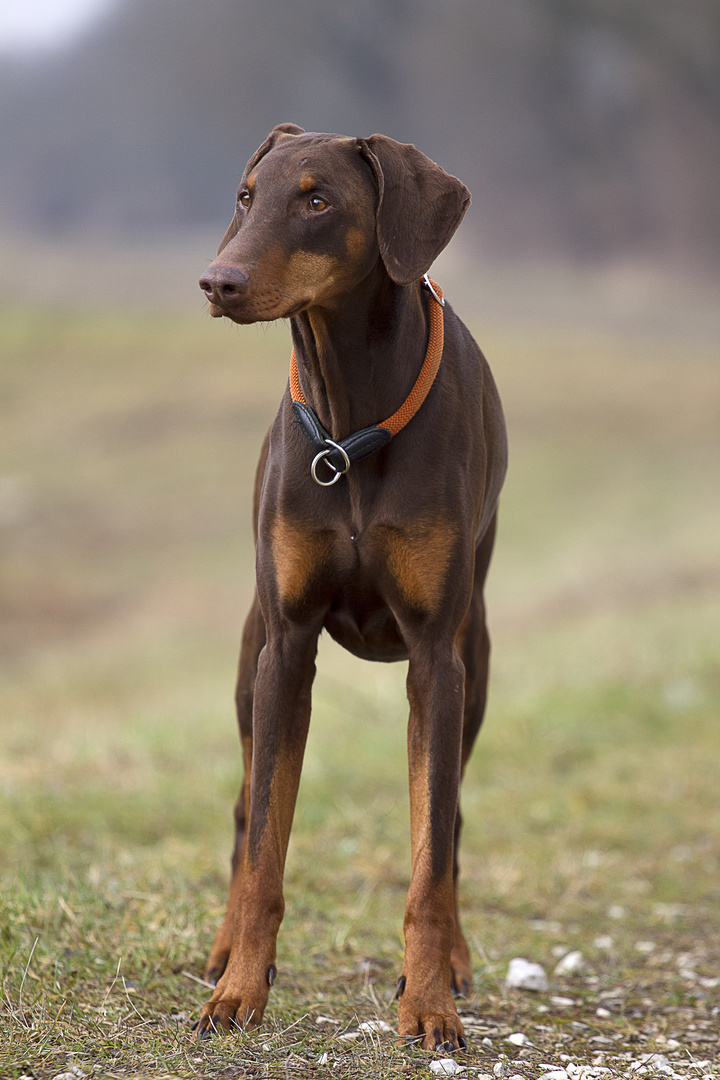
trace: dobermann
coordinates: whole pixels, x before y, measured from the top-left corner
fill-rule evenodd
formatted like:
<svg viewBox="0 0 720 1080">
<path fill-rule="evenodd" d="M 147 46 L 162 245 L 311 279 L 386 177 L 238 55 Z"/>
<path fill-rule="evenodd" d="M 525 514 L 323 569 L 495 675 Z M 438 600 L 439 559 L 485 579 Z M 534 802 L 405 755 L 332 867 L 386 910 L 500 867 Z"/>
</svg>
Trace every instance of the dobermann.
<svg viewBox="0 0 720 1080">
<path fill-rule="evenodd" d="M 379 134 L 365 139 L 314 133 L 287 123 L 276 127 L 248 162 L 238 191 L 235 215 L 201 284 L 212 315 L 244 324 L 289 317 L 293 344 L 290 382 L 261 453 L 256 482 L 257 591 L 243 633 L 236 698 L 245 774 L 235 810 L 236 835 L 228 910 L 207 962 L 206 978 L 217 985 L 197 1024 L 200 1034 L 260 1023 L 276 971 L 276 939 L 284 910 L 283 873 L 309 723 L 318 638 L 323 629 L 357 657 L 380 661 L 408 660 L 411 877 L 404 918 L 405 956 L 397 986 L 399 1034 L 429 1050 L 466 1046 L 453 995 L 471 990 L 471 957 L 459 923 L 456 894 L 460 780 L 481 722 L 486 699 L 489 647 L 483 596 L 507 454 L 502 407 L 488 366 L 473 338 L 425 274 L 458 226 L 471 199 L 466 187 L 417 150 Z"/>
</svg>

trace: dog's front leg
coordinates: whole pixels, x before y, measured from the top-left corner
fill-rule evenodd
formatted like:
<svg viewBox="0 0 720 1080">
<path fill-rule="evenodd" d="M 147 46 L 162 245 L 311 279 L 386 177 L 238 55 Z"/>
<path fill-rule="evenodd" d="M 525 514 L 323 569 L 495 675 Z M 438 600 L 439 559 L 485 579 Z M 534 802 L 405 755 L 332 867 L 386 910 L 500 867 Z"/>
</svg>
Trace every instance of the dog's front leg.
<svg viewBox="0 0 720 1080">
<path fill-rule="evenodd" d="M 319 626 L 299 625 L 278 620 L 278 627 L 269 624 L 267 642 L 259 657 L 253 710 L 253 742 L 249 818 L 244 847 L 242 872 L 235 902 L 232 943 L 227 966 L 210 1001 L 204 1006 L 199 1023 L 200 1034 L 242 1026 L 256 1026 L 261 1021 L 275 973 L 276 940 L 284 909 L 282 879 L 308 730 Z"/>
<path fill-rule="evenodd" d="M 463 1030 L 451 993 L 451 955 L 454 939 L 453 837 L 460 779 L 464 668 L 453 645 L 428 644 L 411 650 L 408 677 L 410 712 L 408 732 L 412 868 L 404 921 L 405 957 L 398 986 L 400 1034 L 421 1044 L 425 1050 L 444 1048 L 451 1051 L 465 1045 Z"/>
</svg>

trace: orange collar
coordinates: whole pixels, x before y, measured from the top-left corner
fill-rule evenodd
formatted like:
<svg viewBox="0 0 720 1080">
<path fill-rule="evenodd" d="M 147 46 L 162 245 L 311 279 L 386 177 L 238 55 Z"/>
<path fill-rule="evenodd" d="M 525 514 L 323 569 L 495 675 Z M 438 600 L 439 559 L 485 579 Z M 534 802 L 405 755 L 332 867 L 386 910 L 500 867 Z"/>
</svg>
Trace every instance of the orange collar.
<svg viewBox="0 0 720 1080">
<path fill-rule="evenodd" d="M 422 282 L 435 302 L 429 304 L 429 332 L 426 356 L 414 386 L 400 408 L 387 419 L 371 427 L 355 433 L 339 443 L 332 440 L 305 399 L 300 384 L 295 349 L 291 352 L 289 381 L 293 408 L 306 436 L 317 453 L 310 468 L 313 479 L 322 486 L 331 486 L 349 469 L 350 465 L 378 449 L 404 428 L 420 409 L 436 377 L 442 357 L 444 336 L 443 297 L 441 288 L 425 274 Z M 323 480 L 317 476 L 317 467 L 322 460 L 332 471 L 331 479 Z"/>
</svg>

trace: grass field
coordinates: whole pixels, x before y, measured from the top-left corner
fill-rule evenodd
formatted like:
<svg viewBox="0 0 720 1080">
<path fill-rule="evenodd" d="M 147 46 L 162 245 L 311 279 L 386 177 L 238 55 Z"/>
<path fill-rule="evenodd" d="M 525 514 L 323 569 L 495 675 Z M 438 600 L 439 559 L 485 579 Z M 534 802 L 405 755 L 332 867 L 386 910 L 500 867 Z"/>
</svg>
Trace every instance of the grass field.
<svg viewBox="0 0 720 1080">
<path fill-rule="evenodd" d="M 311 733 L 288 865 L 278 980 L 261 1030 L 196 1046 L 189 1028 L 208 992 L 197 980 L 224 905 L 239 757 L 231 704 L 237 644 L 252 585 L 250 486 L 260 440 L 286 382 L 288 327 L 238 329 L 208 321 L 199 301 L 149 312 L 131 298 L 123 308 L 68 303 L 60 296 L 42 312 L 23 307 L 0 312 L 0 658 L 0 1077 L 429 1077 L 432 1056 L 397 1046 L 393 1034 L 358 1028 L 361 1021 L 396 1022 L 392 995 L 402 956 L 402 912 L 409 871 L 405 746 L 404 666 L 365 665 L 323 641 Z M 713 319 L 694 318 L 675 293 L 558 278 L 570 299 L 548 318 L 542 302 L 513 314 L 510 276 L 492 292 L 458 285 L 458 305 L 489 356 L 507 408 L 512 459 L 488 595 L 494 649 L 490 709 L 464 787 L 463 912 L 475 960 L 476 996 L 460 1004 L 471 1044 L 458 1058 L 466 1076 L 490 1074 L 533 1080 L 553 1068 L 589 1080 L 613 1075 L 720 1076 L 720 559 L 720 337 Z M 536 993 L 505 988 L 508 962 L 519 955 L 544 965 L 550 988 Z M 559 958 L 580 951 L 584 962 L 574 973 L 553 973 Z M 550 277 L 533 286 L 531 276 L 521 286 L 554 294 Z"/>
</svg>

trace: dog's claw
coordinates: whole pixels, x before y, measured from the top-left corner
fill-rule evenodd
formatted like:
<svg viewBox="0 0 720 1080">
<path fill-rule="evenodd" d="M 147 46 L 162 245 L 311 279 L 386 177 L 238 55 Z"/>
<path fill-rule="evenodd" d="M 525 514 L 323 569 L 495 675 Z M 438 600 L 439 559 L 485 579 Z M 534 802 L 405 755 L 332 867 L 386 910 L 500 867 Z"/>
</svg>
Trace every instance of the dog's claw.
<svg viewBox="0 0 720 1080">
<path fill-rule="evenodd" d="M 464 980 L 461 988 L 453 985 L 451 988 L 452 997 L 456 999 L 461 998 L 466 998 L 469 994 L 469 985 Z"/>
<path fill-rule="evenodd" d="M 398 978 L 394 999 L 399 1000 L 404 992 L 406 984 L 406 977 L 402 975 Z"/>
<path fill-rule="evenodd" d="M 215 1035 L 221 1034 L 223 1030 L 221 1026 L 217 1026 L 212 1016 L 209 1015 L 205 1016 L 201 1016 L 192 1026 L 191 1030 L 196 1033 L 196 1042 L 203 1043 L 208 1041 Z"/>
<path fill-rule="evenodd" d="M 465 1050 L 467 1049 L 467 1043 L 464 1037 L 460 1036 L 458 1039 L 458 1045 L 460 1049 Z"/>
<path fill-rule="evenodd" d="M 267 974 L 267 981 L 269 986 L 272 987 L 274 983 L 275 979 L 277 975 L 277 969 L 275 965 L 271 964 L 268 969 Z"/>
</svg>

